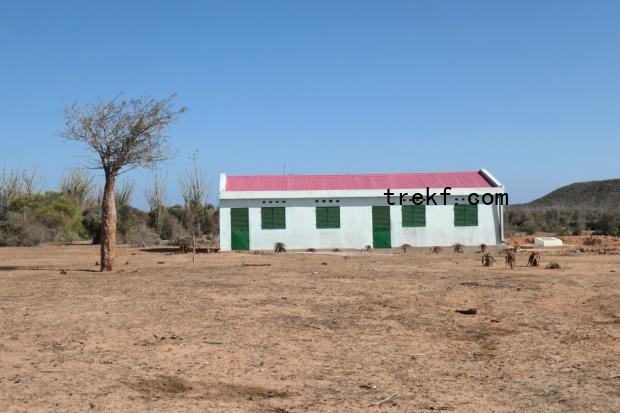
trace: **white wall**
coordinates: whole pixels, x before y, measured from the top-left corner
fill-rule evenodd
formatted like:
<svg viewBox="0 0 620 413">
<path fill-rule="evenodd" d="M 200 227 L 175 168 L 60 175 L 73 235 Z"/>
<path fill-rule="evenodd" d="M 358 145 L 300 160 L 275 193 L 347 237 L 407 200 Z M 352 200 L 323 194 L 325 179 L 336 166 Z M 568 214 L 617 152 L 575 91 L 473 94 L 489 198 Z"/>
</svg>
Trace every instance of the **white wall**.
<svg viewBox="0 0 620 413">
<path fill-rule="evenodd" d="M 300 199 L 278 199 L 279 203 L 275 203 L 275 199 L 268 200 L 252 199 L 220 199 L 220 249 L 226 251 L 231 249 L 230 230 L 230 207 L 249 208 L 250 246 L 253 250 L 272 249 L 275 242 L 284 242 L 289 249 L 323 248 L 353 248 L 360 249 L 373 244 L 372 233 L 372 205 L 386 206 L 386 197 L 373 197 L 371 198 L 339 198 L 339 202 L 316 203 L 314 198 Z M 478 245 L 482 243 L 493 245 L 501 242 L 499 207 L 478 205 L 478 227 L 454 227 L 453 204 L 457 198 L 452 196 L 448 201 L 448 205 L 431 205 L 426 207 L 426 226 L 418 228 L 402 228 L 401 205 L 390 206 L 391 226 L 391 243 L 394 248 L 406 243 L 415 246 L 449 245 L 458 242 L 468 245 Z M 261 230 L 261 207 L 286 207 L 286 229 L 276 230 Z M 340 206 L 340 229 L 316 229 L 315 206 Z M 467 199 L 459 197 L 457 202 L 462 204 Z"/>
</svg>

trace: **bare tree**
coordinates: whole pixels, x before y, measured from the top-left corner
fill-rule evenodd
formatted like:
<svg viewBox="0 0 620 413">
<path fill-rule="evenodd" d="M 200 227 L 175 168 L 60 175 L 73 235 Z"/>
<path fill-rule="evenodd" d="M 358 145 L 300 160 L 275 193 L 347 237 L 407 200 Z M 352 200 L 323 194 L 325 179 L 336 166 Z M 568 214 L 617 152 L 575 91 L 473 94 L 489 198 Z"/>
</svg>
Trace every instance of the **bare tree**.
<svg viewBox="0 0 620 413">
<path fill-rule="evenodd" d="M 135 184 L 133 181 L 126 179 L 121 182 L 119 189 L 115 193 L 115 199 L 116 207 L 120 208 L 124 206 L 130 205 L 131 199 L 133 195 Z"/>
<path fill-rule="evenodd" d="M 189 209 L 194 210 L 205 205 L 208 197 L 209 189 L 206 172 L 199 166 L 195 152 L 190 158 L 192 161 L 192 165 L 179 180 L 180 188 L 185 205 Z"/>
<path fill-rule="evenodd" d="M 160 228 L 161 209 L 163 208 L 167 194 L 165 173 L 163 176 L 159 171 L 155 171 L 150 180 L 145 190 L 145 198 L 149 204 L 150 210 L 154 215 L 154 226 L 156 231 L 159 232 Z"/>
<path fill-rule="evenodd" d="M 41 188 L 39 180 L 39 176 L 36 167 L 33 167 L 31 171 L 27 172 L 26 170 L 22 171 L 21 176 L 22 183 L 23 185 L 23 189 L 24 195 L 30 196 L 41 192 Z"/>
<path fill-rule="evenodd" d="M 181 177 L 179 181 L 181 193 L 184 200 L 185 208 L 189 218 L 192 228 L 192 236 L 194 237 L 196 233 L 200 234 L 201 230 L 200 226 L 200 215 L 206 207 L 209 191 L 209 187 L 206 173 L 198 164 L 196 152 L 190 158 L 192 162 L 191 167 L 186 171 L 185 175 Z"/>
<path fill-rule="evenodd" d="M 60 191 L 76 200 L 82 210 L 83 210 L 93 195 L 94 185 L 92 176 L 88 172 L 83 169 L 76 168 L 64 174 L 60 183 Z"/>
<path fill-rule="evenodd" d="M 0 215 L 4 213 L 5 209 L 19 196 L 30 196 L 42 192 L 42 187 L 39 182 L 39 178 L 37 172 L 36 167 L 29 172 L 25 170 L 10 169 L 10 170 L 5 167 L 0 171 Z"/>
<path fill-rule="evenodd" d="M 152 98 L 136 99 L 124 101 L 110 100 L 87 105 L 74 104 L 65 109 L 65 130 L 59 135 L 66 139 L 85 143 L 95 155 L 93 167 L 104 170 L 105 181 L 102 202 L 101 256 L 100 267 L 101 271 L 113 271 L 116 254 L 116 227 L 117 221 L 115 199 L 115 182 L 118 174 L 137 167 L 151 167 L 168 158 L 170 154 L 166 132 L 169 126 L 178 120 L 180 115 L 186 108 L 175 108 L 173 101 L 174 95 L 162 100 Z"/>
<path fill-rule="evenodd" d="M 5 166 L 0 173 L 0 215 L 4 213 L 4 211 L 13 201 L 17 197 L 24 193 L 24 187 L 20 172 L 13 169 L 9 170 L 8 171 Z"/>
</svg>

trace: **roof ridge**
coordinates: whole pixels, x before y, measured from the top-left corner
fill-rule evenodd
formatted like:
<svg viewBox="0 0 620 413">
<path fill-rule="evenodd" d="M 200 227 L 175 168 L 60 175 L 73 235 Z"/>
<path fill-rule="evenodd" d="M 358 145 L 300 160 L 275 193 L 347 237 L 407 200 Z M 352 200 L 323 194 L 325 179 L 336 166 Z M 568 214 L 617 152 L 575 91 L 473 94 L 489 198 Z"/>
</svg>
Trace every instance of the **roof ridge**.
<svg viewBox="0 0 620 413">
<path fill-rule="evenodd" d="M 259 178 L 282 177 L 315 177 L 338 176 L 374 176 L 397 175 L 443 175 L 474 174 L 480 174 L 480 170 L 470 170 L 468 171 L 459 171 L 437 172 L 400 172 L 378 173 L 339 173 L 329 174 L 286 174 L 264 175 L 225 175 L 230 178 Z"/>
</svg>

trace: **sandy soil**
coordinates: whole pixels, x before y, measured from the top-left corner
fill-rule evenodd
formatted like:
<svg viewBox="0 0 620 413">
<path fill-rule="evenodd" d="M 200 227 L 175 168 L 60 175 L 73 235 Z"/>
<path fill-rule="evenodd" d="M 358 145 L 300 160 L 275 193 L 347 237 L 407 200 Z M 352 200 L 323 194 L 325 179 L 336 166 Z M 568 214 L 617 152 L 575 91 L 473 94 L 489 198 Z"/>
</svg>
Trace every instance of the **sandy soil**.
<svg viewBox="0 0 620 413">
<path fill-rule="evenodd" d="M 421 251 L 262 254 L 226 253 L 199 255 L 193 264 L 190 256 L 122 247 L 118 261 L 121 272 L 102 274 L 96 272 L 97 248 L 92 246 L 48 246 L 0 249 L 0 412 L 242 411 L 255 412 L 380 411 L 417 412 L 437 411 L 474 412 L 620 412 L 620 256 L 543 250 L 543 266 L 552 260 L 563 266 L 559 271 L 525 267 L 527 251 L 521 252 L 516 270 L 508 270 L 500 260 L 493 268 L 480 267 L 480 254 L 469 248 L 462 254 Z M 477 308 L 476 315 L 461 315 L 455 309 Z"/>
</svg>

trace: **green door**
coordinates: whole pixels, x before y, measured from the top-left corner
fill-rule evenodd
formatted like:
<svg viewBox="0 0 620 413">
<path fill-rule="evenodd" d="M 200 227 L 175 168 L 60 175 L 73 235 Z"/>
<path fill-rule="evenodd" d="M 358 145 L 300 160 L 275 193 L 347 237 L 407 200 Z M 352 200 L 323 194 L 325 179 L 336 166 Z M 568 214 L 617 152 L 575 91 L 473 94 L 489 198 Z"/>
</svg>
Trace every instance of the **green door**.
<svg viewBox="0 0 620 413">
<path fill-rule="evenodd" d="M 390 219 L 390 210 L 389 206 L 373 206 L 372 209 L 373 242 L 373 248 L 391 248 Z"/>
<path fill-rule="evenodd" d="M 249 250 L 249 229 L 248 208 L 231 208 L 231 250 Z"/>
</svg>

